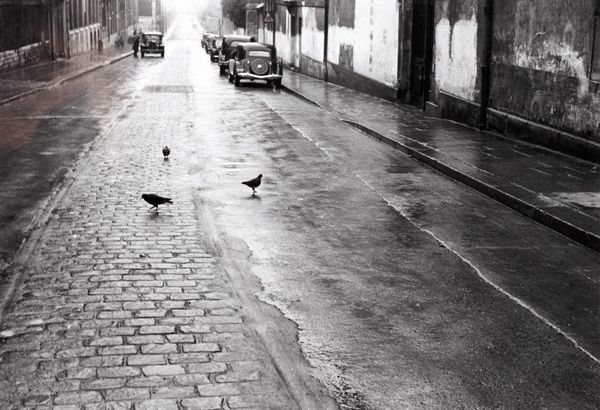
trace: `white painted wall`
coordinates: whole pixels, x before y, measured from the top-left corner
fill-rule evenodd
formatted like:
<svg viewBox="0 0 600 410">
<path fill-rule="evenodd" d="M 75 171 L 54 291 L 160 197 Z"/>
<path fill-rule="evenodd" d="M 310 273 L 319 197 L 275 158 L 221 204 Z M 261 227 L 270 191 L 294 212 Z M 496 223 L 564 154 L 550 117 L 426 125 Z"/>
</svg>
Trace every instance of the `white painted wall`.
<svg viewBox="0 0 600 410">
<path fill-rule="evenodd" d="M 322 62 L 324 54 L 324 32 L 317 29 L 317 18 L 316 9 L 312 8 L 304 7 L 302 11 L 303 24 L 302 31 L 301 53 L 306 56 L 314 60 Z"/>
<path fill-rule="evenodd" d="M 399 5 L 398 1 L 380 0 L 356 0 L 355 19 L 354 29 L 344 27 L 330 26 L 329 35 L 328 60 L 335 64 L 340 64 L 340 46 L 345 45 L 353 46 L 353 66 L 354 72 L 393 87 L 396 86 L 397 78 Z"/>
<path fill-rule="evenodd" d="M 97 40 L 100 35 L 100 23 L 95 23 L 97 24 L 90 25 L 72 30 L 69 31 L 69 43 L 71 54 L 74 55 L 84 53 L 97 48 Z M 109 45 L 104 42 L 104 46 L 106 47 Z M 92 41 L 95 36 L 96 42 Z"/>
<path fill-rule="evenodd" d="M 334 64 L 339 64 L 339 54 L 341 44 L 354 44 L 354 40 L 355 34 L 353 29 L 345 28 L 347 27 L 330 26 L 328 33 L 328 39 L 329 43 L 328 48 L 328 61 Z"/>
<path fill-rule="evenodd" d="M 292 62 L 290 52 L 290 47 L 286 33 L 283 33 L 279 31 L 276 31 L 276 43 L 277 53 L 279 57 L 283 59 L 287 63 Z"/>
<path fill-rule="evenodd" d="M 476 17 L 474 14 L 469 21 L 465 19 L 457 21 L 452 28 L 447 18 L 442 18 L 436 26 L 435 31 L 435 81 L 440 91 L 460 97 L 469 101 L 474 101 L 475 93 L 475 87 L 478 73 L 477 62 L 477 24 Z"/>
</svg>

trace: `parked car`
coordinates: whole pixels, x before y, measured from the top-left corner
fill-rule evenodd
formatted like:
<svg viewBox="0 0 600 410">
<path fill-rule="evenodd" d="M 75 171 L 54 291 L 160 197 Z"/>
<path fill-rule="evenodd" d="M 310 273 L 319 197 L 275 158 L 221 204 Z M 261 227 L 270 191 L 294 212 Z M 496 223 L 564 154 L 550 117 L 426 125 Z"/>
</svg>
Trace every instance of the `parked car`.
<svg viewBox="0 0 600 410">
<path fill-rule="evenodd" d="M 247 36 L 233 35 L 228 35 L 223 37 L 222 47 L 219 53 L 218 63 L 219 67 L 220 74 L 223 75 L 227 71 L 229 64 L 229 60 L 234 58 L 237 49 L 237 45 L 243 42 L 254 42 L 256 41 L 254 37 Z"/>
<path fill-rule="evenodd" d="M 140 44 L 140 52 L 143 59 L 146 54 L 159 54 L 164 59 L 165 49 L 163 42 L 163 34 L 160 32 L 146 32 L 142 34 L 142 38 Z"/>
<path fill-rule="evenodd" d="M 235 86 L 239 86 L 241 80 L 264 80 L 270 85 L 274 84 L 277 88 L 281 87 L 283 69 L 281 60 L 277 58 L 276 48 L 268 44 L 247 42 L 249 43 L 238 43 L 234 58 L 229 60 L 229 81 L 235 83 Z"/>
<path fill-rule="evenodd" d="M 212 38 L 211 37 L 209 44 L 209 51 L 211 62 L 217 62 L 219 58 L 219 53 L 222 47 L 223 37 L 220 37 L 216 36 Z"/>
<path fill-rule="evenodd" d="M 209 32 L 205 32 L 204 34 L 203 32 L 202 38 L 201 45 L 202 43 L 202 48 L 206 50 L 208 46 L 208 45 L 207 41 L 209 37 L 214 36 L 214 34 Z"/>
<path fill-rule="evenodd" d="M 205 44 L 206 44 L 204 48 L 205 48 L 205 50 L 206 54 L 210 54 L 210 52 L 212 41 L 216 36 L 215 34 L 210 34 L 209 36 L 208 34 Z"/>
</svg>

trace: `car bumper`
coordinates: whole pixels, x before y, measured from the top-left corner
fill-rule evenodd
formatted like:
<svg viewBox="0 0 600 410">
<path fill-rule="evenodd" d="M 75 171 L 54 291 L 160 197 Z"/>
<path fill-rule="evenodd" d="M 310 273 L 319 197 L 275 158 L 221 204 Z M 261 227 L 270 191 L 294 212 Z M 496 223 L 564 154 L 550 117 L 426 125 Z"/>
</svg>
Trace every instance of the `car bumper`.
<svg viewBox="0 0 600 410">
<path fill-rule="evenodd" d="M 151 48 L 153 49 L 146 48 L 142 48 L 139 50 L 145 53 L 150 53 L 150 54 L 154 53 L 159 54 L 164 52 L 164 48 Z"/>
<path fill-rule="evenodd" d="M 268 80 L 273 80 L 282 79 L 282 75 L 280 74 L 276 74 L 258 75 L 250 73 L 244 72 L 238 72 L 237 74 L 239 78 L 244 79 Z"/>
</svg>

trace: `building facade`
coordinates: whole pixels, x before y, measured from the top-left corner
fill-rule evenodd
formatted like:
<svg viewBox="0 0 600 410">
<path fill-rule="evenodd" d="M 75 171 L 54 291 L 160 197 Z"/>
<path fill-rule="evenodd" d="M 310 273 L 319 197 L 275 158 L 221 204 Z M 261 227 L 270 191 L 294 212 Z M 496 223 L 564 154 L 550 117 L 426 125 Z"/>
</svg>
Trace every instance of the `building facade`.
<svg viewBox="0 0 600 410">
<path fill-rule="evenodd" d="M 575 2 L 552 0 L 268 0 L 260 4 L 258 27 L 259 40 L 275 44 L 285 63 L 303 73 L 386 98 L 411 103 L 435 115 L 490 129 L 591 159 L 600 159 L 600 0 L 582 0 Z"/>
<path fill-rule="evenodd" d="M 111 46 L 119 35 L 126 41 L 137 21 L 137 8 L 138 0 L 29 0 L 25 2 L 18 0 L 0 0 L 0 71 L 5 71 L 59 58 L 66 58 L 97 49 L 101 40 L 104 47 Z"/>
<path fill-rule="evenodd" d="M 105 45 L 113 46 L 117 40 L 123 40 L 126 44 L 128 38 L 132 35 L 133 31 L 137 26 L 140 6 L 138 0 L 79 0 L 86 1 L 98 2 L 98 9 L 97 22 L 99 26 L 99 35 Z"/>
<path fill-rule="evenodd" d="M 69 36 L 69 49 L 71 55 L 77 55 L 97 48 L 99 39 L 101 38 L 100 25 L 100 0 L 71 0 L 66 2 L 68 6 Z"/>
<path fill-rule="evenodd" d="M 0 72 L 33 64 L 40 62 L 68 56 L 68 41 L 66 31 L 68 24 L 66 19 L 65 4 L 64 0 L 44 0 L 28 1 L 26 6 L 19 0 L 0 0 Z"/>
</svg>

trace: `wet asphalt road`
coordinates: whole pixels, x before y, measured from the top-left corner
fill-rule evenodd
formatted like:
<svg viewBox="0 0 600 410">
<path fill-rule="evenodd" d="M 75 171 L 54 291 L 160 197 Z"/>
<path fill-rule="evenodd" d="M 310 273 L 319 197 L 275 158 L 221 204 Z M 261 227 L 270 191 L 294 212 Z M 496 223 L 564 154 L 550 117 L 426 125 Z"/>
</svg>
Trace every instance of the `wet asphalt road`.
<svg viewBox="0 0 600 410">
<path fill-rule="evenodd" d="M 164 116 L 184 124 L 185 134 L 173 134 L 163 128 L 147 130 L 157 142 L 157 157 L 163 144 L 172 146 L 171 166 L 187 168 L 188 178 L 176 185 L 193 193 L 197 213 L 207 224 L 209 240 L 220 250 L 220 263 L 235 277 L 255 275 L 262 286 L 253 290 L 260 299 L 276 307 L 298 325 L 299 345 L 315 372 L 343 408 L 362 409 L 439 408 L 600 408 L 599 255 L 575 244 L 352 129 L 314 107 L 257 83 L 233 88 L 204 53 L 190 22 L 183 19 L 167 46 L 167 57 L 123 61 L 36 97 L 1 108 L 0 184 L 3 206 L 2 248 L 8 256 L 36 211 L 92 141 L 100 139 L 123 117 L 143 123 L 145 116 Z M 134 110 L 151 93 L 161 93 L 165 100 L 185 93 L 185 106 L 144 105 L 146 111 Z M 240 182 L 261 173 L 265 176 L 256 196 Z M 177 193 L 165 189 L 177 202 Z"/>
</svg>

